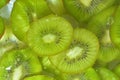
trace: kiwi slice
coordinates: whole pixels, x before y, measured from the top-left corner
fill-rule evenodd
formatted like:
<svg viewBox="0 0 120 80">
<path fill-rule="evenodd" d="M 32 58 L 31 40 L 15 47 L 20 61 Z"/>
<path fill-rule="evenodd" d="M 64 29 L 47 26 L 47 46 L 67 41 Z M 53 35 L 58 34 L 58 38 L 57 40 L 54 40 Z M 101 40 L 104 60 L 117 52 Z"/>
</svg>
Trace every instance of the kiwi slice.
<svg viewBox="0 0 120 80">
<path fill-rule="evenodd" d="M 48 4 L 48 5 L 52 11 L 54 13 L 58 15 L 61 15 L 65 13 L 65 10 L 63 5 L 63 1 L 61 0 L 46 0 Z"/>
<path fill-rule="evenodd" d="M 26 37 L 25 37 L 26 35 L 27 30 L 28 32 L 29 26 L 31 23 L 36 21 L 36 20 L 41 18 L 42 17 L 47 15 L 51 13 L 50 9 L 49 9 L 45 0 L 17 0 L 14 5 L 13 8 L 11 15 L 11 23 L 13 32 L 18 39 L 24 42 L 26 42 Z"/>
<path fill-rule="evenodd" d="M 57 80 L 52 77 L 45 75 L 35 75 L 33 76 L 32 76 L 24 78 L 24 80 Z"/>
<path fill-rule="evenodd" d="M 0 8 L 1 8 L 7 4 L 10 0 L 0 0 Z"/>
<path fill-rule="evenodd" d="M 38 73 L 42 71 L 42 68 L 40 63 L 37 57 L 37 56 L 34 55 L 34 52 L 29 49 L 21 49 L 19 50 L 12 50 L 8 52 L 4 53 L 4 54 L 0 60 L 0 72 L 1 70 L 0 75 L 0 80 L 19 80 L 26 76 Z"/>
<path fill-rule="evenodd" d="M 63 75 L 64 77 L 64 79 L 62 80 L 100 80 L 100 78 L 96 72 L 93 68 L 90 68 L 86 70 L 82 73 L 78 74 L 67 74 Z"/>
<path fill-rule="evenodd" d="M 47 56 L 54 55 L 60 52 L 65 50 L 70 44 L 72 40 L 73 34 L 73 29 L 70 23 L 64 19 L 64 18 L 53 15 L 48 15 L 50 16 L 47 16 L 43 18 L 40 19 L 32 24 L 31 23 L 31 27 L 28 31 L 27 35 L 28 45 L 37 53 L 38 53 L 39 56 Z"/>
<path fill-rule="evenodd" d="M 120 35 L 119 37 L 120 33 L 120 14 L 119 16 L 120 10 L 120 5 L 119 5 L 116 11 L 114 18 L 114 22 L 111 27 L 110 30 L 110 34 L 112 42 L 118 47 L 119 47 L 120 50 Z"/>
<path fill-rule="evenodd" d="M 106 9 L 101 12 L 93 17 L 92 18 L 88 24 L 88 26 L 86 28 L 91 31 L 98 37 L 100 45 L 99 55 L 98 58 L 98 62 L 102 63 L 106 63 L 105 64 L 110 62 L 116 59 L 119 54 L 120 54 L 120 50 L 112 43 L 110 35 L 110 28 L 113 23 L 113 17 L 116 10 L 117 6 L 113 6 L 111 7 Z"/>
<path fill-rule="evenodd" d="M 63 72 L 68 73 L 80 73 L 84 71 L 86 69 L 92 66 L 96 60 L 98 53 L 99 47 L 99 43 L 97 37 L 91 32 L 85 29 L 75 28 L 77 29 L 74 29 L 73 41 L 72 42 L 68 49 L 56 55 L 52 56 L 49 57 L 50 60 L 52 64 L 56 66 L 56 68 Z"/>
<path fill-rule="evenodd" d="M 96 71 L 101 78 L 101 80 L 120 80 L 120 78 L 114 73 L 108 69 L 106 68 L 101 67 L 97 69 L 96 70 Z"/>
<path fill-rule="evenodd" d="M 114 73 L 116 73 L 120 78 L 120 64 L 119 64 L 113 69 Z"/>
<path fill-rule="evenodd" d="M 108 7 L 112 5 L 113 3 L 114 5 L 115 0 L 68 0 L 70 1 L 66 0 L 63 0 L 65 8 L 67 9 L 67 11 L 79 21 L 82 22 L 87 20 L 92 16 L 95 14 L 99 13 L 99 12 Z"/>
<path fill-rule="evenodd" d="M 4 29 L 4 23 L 2 18 L 0 16 L 0 40 L 2 36 L 4 32 L 5 27 Z"/>
</svg>

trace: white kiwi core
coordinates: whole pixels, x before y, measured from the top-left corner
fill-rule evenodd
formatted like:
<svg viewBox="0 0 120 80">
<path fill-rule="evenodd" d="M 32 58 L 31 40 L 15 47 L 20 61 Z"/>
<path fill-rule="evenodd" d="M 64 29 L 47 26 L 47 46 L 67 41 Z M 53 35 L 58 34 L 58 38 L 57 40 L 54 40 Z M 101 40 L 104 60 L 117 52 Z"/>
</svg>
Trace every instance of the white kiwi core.
<svg viewBox="0 0 120 80">
<path fill-rule="evenodd" d="M 20 66 L 15 69 L 14 70 L 12 80 L 20 80 L 20 79 L 22 75 L 22 66 Z"/>
<path fill-rule="evenodd" d="M 68 53 L 66 54 L 69 59 L 72 59 L 78 57 L 76 56 L 81 56 L 82 54 L 83 48 L 77 47 L 73 47 L 75 48 L 70 49 Z"/>
<path fill-rule="evenodd" d="M 84 6 L 89 7 L 91 4 L 92 0 L 80 0 L 80 1 Z"/>
<path fill-rule="evenodd" d="M 45 43 L 51 43 L 55 41 L 56 40 L 56 36 L 53 34 L 48 34 L 44 36 L 42 37 L 44 38 L 42 38 Z"/>
</svg>

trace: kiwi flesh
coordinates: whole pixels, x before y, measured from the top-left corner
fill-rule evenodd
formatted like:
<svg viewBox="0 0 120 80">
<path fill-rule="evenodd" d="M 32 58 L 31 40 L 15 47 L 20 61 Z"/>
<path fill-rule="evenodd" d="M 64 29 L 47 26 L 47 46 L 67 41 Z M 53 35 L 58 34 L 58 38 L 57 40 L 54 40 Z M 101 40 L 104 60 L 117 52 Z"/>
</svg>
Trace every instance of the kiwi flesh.
<svg viewBox="0 0 120 80">
<path fill-rule="evenodd" d="M 74 28 L 73 39 L 73 40 L 70 46 L 69 47 L 69 48 L 62 52 L 56 55 L 52 56 L 49 57 L 50 60 L 53 65 L 57 67 L 56 68 L 62 72 L 67 73 L 80 73 L 92 66 L 96 60 L 98 53 L 99 47 L 99 43 L 97 37 L 91 32 L 85 29 L 76 28 L 75 30 Z"/>
<path fill-rule="evenodd" d="M 33 22 L 40 18 L 45 16 L 51 13 L 51 10 L 49 9 L 45 0 L 17 0 L 14 5 L 13 8 L 10 19 L 11 19 L 11 23 L 13 32 L 18 39 L 24 42 L 26 42 L 26 38 L 25 35 L 26 37 L 26 32 L 27 32 L 30 26 L 29 25 Z"/>
<path fill-rule="evenodd" d="M 68 12 L 69 13 L 76 18 L 79 22 L 83 22 L 86 21 L 92 16 L 98 13 L 104 9 L 114 4 L 115 0 L 68 0 L 70 1 L 66 0 L 63 0 L 64 4 L 65 7 Z"/>
<path fill-rule="evenodd" d="M 96 69 L 90 68 L 86 70 L 82 73 L 78 74 L 67 74 L 63 75 L 64 77 L 64 79 L 62 80 L 101 80 L 96 71 L 94 70 Z"/>
<path fill-rule="evenodd" d="M 110 34 L 112 42 L 120 49 L 120 35 L 119 37 L 120 33 L 120 14 L 119 16 L 120 12 L 120 5 L 119 5 L 116 11 L 114 18 L 114 22 L 111 27 L 110 30 Z"/>
<path fill-rule="evenodd" d="M 107 68 L 99 67 L 101 68 L 97 68 L 96 71 L 100 77 L 101 79 L 102 80 L 120 80 L 120 78 L 114 73 L 108 69 Z"/>
<path fill-rule="evenodd" d="M 7 4 L 10 0 L 0 0 L 0 8 L 1 8 Z"/>
<path fill-rule="evenodd" d="M 104 10 L 98 14 L 97 14 L 93 17 L 91 19 L 88 24 L 86 28 L 91 31 L 98 37 L 100 45 L 99 55 L 97 60 L 99 60 L 97 61 L 101 63 L 105 63 L 105 64 L 110 62 L 116 59 L 120 53 L 120 50 L 112 43 L 110 33 L 110 28 L 114 21 L 113 22 L 113 17 L 116 10 L 117 6 L 113 6 Z"/>
<path fill-rule="evenodd" d="M 118 64 L 113 70 L 114 73 L 120 77 L 120 64 Z"/>
<path fill-rule="evenodd" d="M 0 16 L 0 40 L 2 36 L 4 32 L 5 27 L 4 29 L 4 23 L 2 18 Z"/>
<path fill-rule="evenodd" d="M 1 70 L 0 75 L 0 80 L 19 80 L 26 76 L 34 74 L 39 73 L 42 71 L 42 68 L 40 63 L 37 57 L 37 56 L 34 55 L 34 51 L 33 53 L 30 49 L 21 49 L 19 50 L 12 50 L 5 53 L 4 54 L 1 58 L 0 61 L 0 72 Z"/>
<path fill-rule="evenodd" d="M 48 16 L 47 16 L 43 18 L 40 19 L 32 24 L 31 25 L 31 26 L 27 33 L 27 41 L 29 46 L 37 53 L 38 53 L 39 56 L 47 56 L 54 55 L 60 52 L 65 50 L 70 44 L 72 40 L 73 34 L 73 29 L 71 25 L 68 21 L 61 17 L 54 15 L 50 15 Z"/>
<path fill-rule="evenodd" d="M 52 77 L 45 75 L 35 75 L 33 76 L 27 77 L 22 80 L 57 80 Z"/>
</svg>

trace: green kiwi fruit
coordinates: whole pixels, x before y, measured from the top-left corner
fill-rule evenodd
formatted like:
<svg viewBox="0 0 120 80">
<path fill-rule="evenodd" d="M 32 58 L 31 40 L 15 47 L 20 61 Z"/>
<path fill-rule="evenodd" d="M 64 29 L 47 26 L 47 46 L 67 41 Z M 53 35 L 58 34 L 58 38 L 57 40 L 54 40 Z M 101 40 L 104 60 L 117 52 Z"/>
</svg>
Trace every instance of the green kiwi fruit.
<svg viewBox="0 0 120 80">
<path fill-rule="evenodd" d="M 84 71 L 84 70 L 89 68 L 89 67 L 93 66 L 93 65 L 96 60 L 98 53 L 99 47 L 99 43 L 97 37 L 91 32 L 85 29 L 75 28 L 77 29 L 74 29 L 73 41 L 72 42 L 68 49 L 67 49 L 64 51 L 56 55 L 52 56 L 49 57 L 50 60 L 53 65 L 57 67 L 56 68 L 62 72 L 67 73 L 80 73 Z"/>
<path fill-rule="evenodd" d="M 120 80 L 120 78 L 114 73 L 108 69 L 107 68 L 99 67 L 101 68 L 97 68 L 96 71 L 100 77 L 101 79 L 102 80 Z"/>
<path fill-rule="evenodd" d="M 51 10 L 49 9 L 45 0 L 17 0 L 14 4 L 10 19 L 11 19 L 11 23 L 13 32 L 18 39 L 24 42 L 26 42 L 26 38 L 25 35 L 26 37 L 26 32 L 27 32 L 29 28 L 31 23 L 34 22 L 42 17 L 47 15 L 51 13 Z"/>
<path fill-rule="evenodd" d="M 44 75 L 36 75 L 28 77 L 27 77 L 22 80 L 57 80 L 52 77 Z"/>
<path fill-rule="evenodd" d="M 52 11 L 54 13 L 58 15 L 61 15 L 65 13 L 64 4 L 63 6 L 63 1 L 61 0 L 46 0 L 48 4 L 48 5 Z"/>
<path fill-rule="evenodd" d="M 0 0 L 0 8 L 1 8 L 7 4 L 10 0 Z"/>
<path fill-rule="evenodd" d="M 60 52 L 65 50 L 70 44 L 72 40 L 73 34 L 73 29 L 71 25 L 68 21 L 61 17 L 53 15 L 48 15 L 50 16 L 47 16 L 38 20 L 39 21 L 33 22 L 33 23 L 28 31 L 27 34 L 28 45 L 37 53 L 38 53 L 39 56 L 47 56 L 54 55 Z"/>
<path fill-rule="evenodd" d="M 93 68 L 90 68 L 86 70 L 82 73 L 78 74 L 66 74 L 64 75 L 63 73 L 64 79 L 62 80 L 101 80 L 97 73 L 96 72 Z"/>
<path fill-rule="evenodd" d="M 26 76 L 36 74 L 41 72 L 42 70 L 41 64 L 40 63 L 37 57 L 38 56 L 35 56 L 33 51 L 27 48 L 28 49 L 22 49 L 12 50 L 5 53 L 4 54 L 1 58 L 0 61 L 0 80 L 19 80 Z"/>
<path fill-rule="evenodd" d="M 5 29 L 3 20 L 0 16 L 0 40 L 4 32 L 4 28 Z"/>
<path fill-rule="evenodd" d="M 120 64 L 119 64 L 113 69 L 114 73 L 116 73 L 120 78 Z"/>
<path fill-rule="evenodd" d="M 120 12 L 120 5 L 119 5 L 116 11 L 114 18 L 114 22 L 111 27 L 110 30 L 110 34 L 112 42 L 120 49 L 120 35 L 119 37 L 120 33 L 120 14 L 119 16 Z"/>
<path fill-rule="evenodd" d="M 88 24 L 86 28 L 91 31 L 98 37 L 100 45 L 99 55 L 98 58 L 98 62 L 102 63 L 106 63 L 105 64 L 110 62 L 116 59 L 119 54 L 120 54 L 120 50 L 112 43 L 110 35 L 110 28 L 113 23 L 113 16 L 116 10 L 117 6 L 113 6 L 111 7 L 106 9 L 101 12 L 93 17 L 91 19 L 88 23 Z"/>
<path fill-rule="evenodd" d="M 99 13 L 99 12 L 108 7 L 112 5 L 113 3 L 114 5 L 115 0 L 68 0 L 70 1 L 66 0 L 63 0 L 64 4 L 65 7 L 67 11 L 79 21 L 82 22 L 87 20 L 92 16 L 95 14 Z"/>
</svg>

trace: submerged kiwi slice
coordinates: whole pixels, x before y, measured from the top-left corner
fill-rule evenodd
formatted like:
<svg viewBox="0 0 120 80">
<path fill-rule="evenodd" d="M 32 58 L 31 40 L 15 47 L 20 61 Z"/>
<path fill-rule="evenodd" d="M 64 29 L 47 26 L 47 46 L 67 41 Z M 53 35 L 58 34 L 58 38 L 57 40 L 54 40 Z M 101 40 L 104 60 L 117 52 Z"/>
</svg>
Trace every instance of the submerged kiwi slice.
<svg viewBox="0 0 120 80">
<path fill-rule="evenodd" d="M 46 0 L 48 4 L 48 5 L 52 11 L 54 13 L 58 15 L 61 15 L 65 13 L 65 10 L 63 5 L 63 1 L 61 0 Z"/>
<path fill-rule="evenodd" d="M 0 38 L 1 38 L 4 32 L 4 23 L 2 18 L 0 16 Z"/>
<path fill-rule="evenodd" d="M 65 7 L 70 14 L 74 16 L 77 20 L 81 22 L 81 21 L 85 21 L 93 15 L 96 14 L 106 8 L 112 5 L 115 1 L 116 0 L 63 0 L 64 4 Z"/>
<path fill-rule="evenodd" d="M 57 80 L 53 78 L 53 77 L 45 75 L 35 75 L 33 76 L 32 76 L 24 78 L 24 80 Z"/>
<path fill-rule="evenodd" d="M 17 0 L 14 5 L 13 8 L 11 15 L 11 23 L 13 32 L 18 39 L 22 41 L 26 42 L 26 37 L 25 37 L 26 35 L 27 30 L 28 32 L 29 26 L 30 24 L 38 19 L 51 13 L 51 11 L 49 9 L 45 0 Z"/>
<path fill-rule="evenodd" d="M 119 16 L 120 12 L 120 5 L 119 5 L 116 11 L 114 18 L 114 22 L 111 27 L 110 30 L 110 34 L 112 42 L 118 47 L 119 47 L 120 50 L 120 35 L 119 37 L 120 33 L 120 14 Z"/>
<path fill-rule="evenodd" d="M 113 17 L 116 10 L 117 6 L 113 6 L 111 7 L 107 9 L 106 9 L 93 17 L 88 24 L 87 29 L 93 32 L 94 33 L 95 33 L 99 40 L 100 46 L 99 54 L 98 58 L 98 62 L 102 63 L 106 63 L 105 64 L 110 62 L 116 59 L 119 54 L 120 54 L 120 50 L 112 43 L 110 35 L 110 28 L 114 21 L 113 22 Z"/>
<path fill-rule="evenodd" d="M 119 64 L 113 69 L 114 73 L 116 73 L 120 78 L 120 64 Z"/>
<path fill-rule="evenodd" d="M 56 66 L 56 68 L 63 72 L 68 73 L 78 73 L 82 72 L 86 69 L 92 66 L 94 63 L 97 57 L 99 48 L 99 43 L 97 37 L 91 32 L 85 29 L 81 29 L 77 28 L 74 31 L 73 40 L 71 44 L 68 49 L 56 55 L 52 56 L 49 57 L 50 60 L 52 64 Z"/>
<path fill-rule="evenodd" d="M 32 24 L 31 23 L 31 27 L 28 31 L 27 35 L 28 45 L 37 53 L 38 53 L 39 56 L 44 56 L 53 55 L 65 50 L 70 44 L 72 40 L 73 34 L 73 29 L 70 23 L 68 22 L 63 18 L 53 15 L 51 15 L 44 17 L 37 21 Z"/>
<path fill-rule="evenodd" d="M 33 53 L 30 49 L 22 49 L 18 50 L 13 50 L 5 53 L 0 60 L 0 80 L 19 80 L 24 77 L 30 75 L 35 74 L 41 72 L 42 68 L 41 69 L 41 64 L 40 64 L 38 59 L 37 56 L 34 55 L 34 51 Z"/>
<path fill-rule="evenodd" d="M 0 8 L 1 8 L 7 4 L 10 0 L 0 0 Z"/>
<path fill-rule="evenodd" d="M 97 69 L 96 70 L 96 71 L 100 77 L 101 79 L 102 80 L 120 80 L 120 78 L 114 73 L 108 69 L 106 68 L 101 67 Z"/>
<path fill-rule="evenodd" d="M 96 72 L 93 68 L 90 68 L 86 70 L 82 73 L 78 74 L 64 74 L 63 77 L 64 75 L 64 80 L 100 80 L 100 78 Z"/>
</svg>

